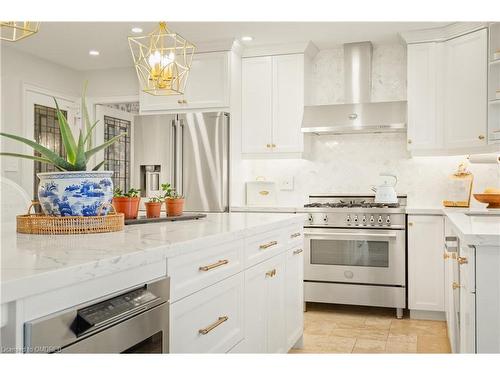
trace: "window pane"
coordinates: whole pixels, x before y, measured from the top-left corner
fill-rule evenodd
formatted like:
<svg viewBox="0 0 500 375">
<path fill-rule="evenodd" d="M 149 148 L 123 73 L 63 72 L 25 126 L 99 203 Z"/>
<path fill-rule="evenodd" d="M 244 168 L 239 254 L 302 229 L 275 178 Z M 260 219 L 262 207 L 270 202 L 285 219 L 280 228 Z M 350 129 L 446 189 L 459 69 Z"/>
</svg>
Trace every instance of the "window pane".
<svg viewBox="0 0 500 375">
<path fill-rule="evenodd" d="M 131 126 L 130 121 L 120 119 L 107 116 L 104 117 L 105 131 L 105 142 L 116 136 L 125 132 L 128 134 L 122 137 L 107 149 L 104 154 L 105 160 L 105 169 L 108 170 L 114 171 L 114 174 L 112 178 L 115 187 L 120 187 L 123 191 L 127 191 L 130 187 L 130 137 L 129 137 Z"/>
</svg>

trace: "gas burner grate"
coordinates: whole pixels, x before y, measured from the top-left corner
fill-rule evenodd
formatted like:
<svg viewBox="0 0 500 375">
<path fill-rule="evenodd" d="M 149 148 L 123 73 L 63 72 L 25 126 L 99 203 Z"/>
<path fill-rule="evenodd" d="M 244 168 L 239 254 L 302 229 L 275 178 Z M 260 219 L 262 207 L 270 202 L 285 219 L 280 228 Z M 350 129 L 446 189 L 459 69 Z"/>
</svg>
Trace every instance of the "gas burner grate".
<svg viewBox="0 0 500 375">
<path fill-rule="evenodd" d="M 388 204 L 362 201 L 352 201 L 346 202 L 341 200 L 340 202 L 331 202 L 321 203 L 317 202 L 305 204 L 304 207 L 307 208 L 396 208 L 401 207 L 399 203 Z"/>
</svg>

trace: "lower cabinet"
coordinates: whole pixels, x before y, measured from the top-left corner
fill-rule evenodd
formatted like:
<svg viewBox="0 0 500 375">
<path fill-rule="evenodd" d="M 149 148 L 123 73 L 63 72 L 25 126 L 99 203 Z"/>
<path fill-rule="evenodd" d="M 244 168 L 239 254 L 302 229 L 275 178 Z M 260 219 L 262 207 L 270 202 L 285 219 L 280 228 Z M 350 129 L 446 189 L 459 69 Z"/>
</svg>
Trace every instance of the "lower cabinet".
<svg viewBox="0 0 500 375">
<path fill-rule="evenodd" d="M 475 283 L 475 259 L 474 248 L 466 246 L 460 246 L 460 255 L 458 258 L 460 273 L 460 308 L 459 317 L 460 325 L 459 329 L 460 341 L 460 353 L 476 353 L 476 306 Z"/>
<path fill-rule="evenodd" d="M 171 305 L 170 334 L 170 352 L 175 353 L 223 353 L 228 351 L 244 338 L 243 328 L 244 284 L 243 272 L 237 274 L 176 302 Z"/>
<path fill-rule="evenodd" d="M 304 302 L 303 285 L 303 272 L 304 264 L 302 243 L 300 246 L 293 247 L 286 252 L 286 271 L 285 269 L 286 278 L 285 285 L 286 283 L 285 307 L 286 319 L 286 337 L 287 349 L 289 349 L 295 345 L 302 335 L 304 322 L 303 306 Z"/>
<path fill-rule="evenodd" d="M 285 254 L 280 254 L 247 270 L 245 274 L 245 339 L 239 350 L 243 352 L 260 353 L 281 353 L 286 352 L 286 331 L 285 310 Z"/>
<path fill-rule="evenodd" d="M 444 267 L 443 250 L 444 224 L 442 216 L 413 215 L 408 215 L 408 304 L 410 310 L 432 311 L 445 312 L 444 301 Z"/>
</svg>

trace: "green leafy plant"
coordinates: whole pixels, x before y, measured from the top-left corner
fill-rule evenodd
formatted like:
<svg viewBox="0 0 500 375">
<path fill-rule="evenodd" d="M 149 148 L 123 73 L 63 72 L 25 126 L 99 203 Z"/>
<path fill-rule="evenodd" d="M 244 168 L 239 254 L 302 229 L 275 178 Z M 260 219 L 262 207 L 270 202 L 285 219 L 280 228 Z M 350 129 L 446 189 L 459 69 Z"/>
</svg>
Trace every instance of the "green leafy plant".
<svg viewBox="0 0 500 375">
<path fill-rule="evenodd" d="M 87 108 L 85 99 L 87 84 L 85 82 L 82 98 L 82 109 L 85 126 L 85 134 L 80 128 L 78 139 L 75 139 L 67 120 L 61 111 L 55 98 L 56 112 L 59 124 L 63 145 L 67 155 L 65 159 L 51 150 L 29 139 L 12 134 L 0 132 L 0 135 L 17 141 L 26 144 L 42 155 L 37 156 L 15 153 L 1 152 L 0 155 L 29 159 L 53 165 L 60 171 L 86 171 L 88 162 L 90 158 L 100 151 L 110 146 L 127 133 L 120 134 L 100 145 L 95 147 L 92 144 L 92 133 L 99 121 L 91 123 Z M 104 165 L 104 160 L 91 170 L 96 171 Z"/>
<path fill-rule="evenodd" d="M 149 202 L 152 203 L 162 203 L 164 199 L 163 196 L 152 196 L 154 197 L 149 197 Z"/>
<path fill-rule="evenodd" d="M 113 193 L 113 197 L 116 198 L 124 198 L 122 197 L 130 198 L 134 198 L 139 197 L 140 189 L 131 188 L 127 191 L 129 192 L 123 192 L 121 188 L 118 187 L 114 189 Z"/>
<path fill-rule="evenodd" d="M 183 195 L 178 193 L 175 191 L 173 192 L 167 197 L 165 198 L 168 199 L 174 199 L 172 200 L 179 199 L 183 199 L 184 197 Z"/>
<path fill-rule="evenodd" d="M 165 184 L 161 184 L 161 188 L 164 193 L 163 196 L 164 199 L 180 199 L 184 198 L 182 195 L 176 192 L 175 188 L 172 187 L 170 183 L 163 183 Z"/>
</svg>

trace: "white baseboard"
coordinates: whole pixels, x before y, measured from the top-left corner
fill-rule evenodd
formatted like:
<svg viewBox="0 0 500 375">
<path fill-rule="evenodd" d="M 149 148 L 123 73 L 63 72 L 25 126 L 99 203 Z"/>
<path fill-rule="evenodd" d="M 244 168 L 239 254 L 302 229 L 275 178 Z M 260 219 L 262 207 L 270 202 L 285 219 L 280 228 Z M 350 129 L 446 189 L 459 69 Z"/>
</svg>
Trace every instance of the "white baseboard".
<svg viewBox="0 0 500 375">
<path fill-rule="evenodd" d="M 436 311 L 416 310 L 410 310 L 410 319 L 427 320 L 433 320 L 446 321 L 446 315 L 444 311 Z"/>
</svg>

